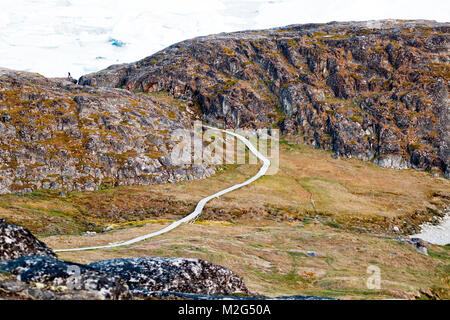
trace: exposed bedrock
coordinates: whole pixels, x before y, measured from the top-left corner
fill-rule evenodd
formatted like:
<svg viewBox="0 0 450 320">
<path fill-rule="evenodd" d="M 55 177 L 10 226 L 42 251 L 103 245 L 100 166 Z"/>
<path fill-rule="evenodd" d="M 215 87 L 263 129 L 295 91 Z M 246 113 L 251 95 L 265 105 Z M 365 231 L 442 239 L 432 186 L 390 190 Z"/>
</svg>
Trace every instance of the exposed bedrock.
<svg viewBox="0 0 450 320">
<path fill-rule="evenodd" d="M 98 87 L 118 87 L 145 92 L 166 91 L 175 97 L 198 103 L 201 107 L 204 119 L 214 125 L 230 127 L 258 127 L 279 126 L 284 134 L 301 134 L 306 142 L 320 148 L 330 149 L 340 156 L 371 160 L 385 167 L 439 170 L 449 177 L 449 121 L 448 82 L 450 77 L 449 62 L 449 24 L 430 21 L 408 21 L 384 20 L 378 21 L 296 25 L 266 30 L 225 33 L 192 39 L 178 43 L 135 63 L 112 66 L 102 71 L 81 77 L 78 83 Z"/>
</svg>

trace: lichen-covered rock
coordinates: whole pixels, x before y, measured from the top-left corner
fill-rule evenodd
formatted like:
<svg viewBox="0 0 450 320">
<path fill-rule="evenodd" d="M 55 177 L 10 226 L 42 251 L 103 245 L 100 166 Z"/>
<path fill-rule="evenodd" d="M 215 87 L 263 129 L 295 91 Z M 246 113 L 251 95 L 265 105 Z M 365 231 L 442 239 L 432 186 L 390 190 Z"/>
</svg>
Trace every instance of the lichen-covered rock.
<svg viewBox="0 0 450 320">
<path fill-rule="evenodd" d="M 224 295 L 236 293 L 249 293 L 242 279 L 230 270 L 203 260 L 197 259 L 175 258 L 157 258 L 145 257 L 141 258 L 115 259 L 96 262 L 86 265 L 103 273 L 113 274 L 125 280 L 132 291 L 142 295 L 146 292 L 155 291 L 169 291 L 191 293 L 214 295 Z"/>
<path fill-rule="evenodd" d="M 249 293 L 242 279 L 230 270 L 200 259 L 147 257 L 141 258 L 128 258 L 99 261 L 84 265 L 65 261 L 58 260 L 54 252 L 30 233 L 26 228 L 5 223 L 0 219 L 0 271 L 6 272 L 16 275 L 18 280 L 27 283 L 40 283 L 51 289 L 58 288 L 72 292 L 67 296 L 86 296 L 102 299 L 124 299 L 131 298 L 133 292 L 141 296 L 153 291 L 169 291 L 213 295 L 226 295 L 236 293 Z M 30 294 L 42 294 L 30 290 Z M 18 292 L 27 289 L 18 287 Z M 52 298 L 44 295 L 43 298 Z"/>
<path fill-rule="evenodd" d="M 373 161 L 375 162 L 373 163 L 377 164 L 382 167 L 398 169 L 406 169 L 410 168 L 410 163 L 406 160 L 404 159 L 400 156 L 393 156 L 387 155 L 385 156 L 381 156 Z"/>
<path fill-rule="evenodd" d="M 173 258 L 128 258 L 99 261 L 84 265 L 58 260 L 52 257 L 34 256 L 26 256 L 0 264 L 0 271 L 11 273 L 17 275 L 17 279 L 26 283 L 42 283 L 54 290 L 58 288 L 65 290 L 89 292 L 102 299 L 126 299 L 131 298 L 132 294 L 145 297 L 155 291 L 162 291 L 179 292 L 212 295 L 228 295 L 238 293 L 250 294 L 242 279 L 230 270 L 203 260 L 197 259 Z"/>
<path fill-rule="evenodd" d="M 165 90 L 175 97 L 198 102 L 201 106 L 205 120 L 217 126 L 236 127 L 264 127 L 278 125 L 285 134 L 302 134 L 304 141 L 314 146 L 332 150 L 341 157 L 353 157 L 371 161 L 379 156 L 387 156 L 377 161 L 380 165 L 398 168 L 439 169 L 448 177 L 450 162 L 450 109 L 448 100 L 450 24 L 427 21 L 384 20 L 364 22 L 334 22 L 326 24 L 295 25 L 267 30 L 235 32 L 200 37 L 175 44 L 151 56 L 134 63 L 112 66 L 102 71 L 81 77 L 80 84 L 101 87 L 117 87 L 148 92 Z"/>
<path fill-rule="evenodd" d="M 19 281 L 12 275 L 2 274 L 4 275 L 0 275 L 0 300 L 6 299 L 21 300 L 94 300 L 105 299 L 95 291 L 63 289 L 59 287 L 60 288 L 54 288 L 48 285 L 41 283 L 27 283 Z"/>
<path fill-rule="evenodd" d="M 20 193 L 30 192 L 37 189 L 94 190 L 102 186 L 133 185 L 172 182 L 194 178 L 204 178 L 214 173 L 214 167 L 206 163 L 178 165 L 172 161 L 171 153 L 176 143 L 171 134 L 178 129 L 187 129 L 190 125 L 191 119 L 176 107 L 155 102 L 150 95 L 136 94 L 126 90 L 83 87 L 66 80 L 46 78 L 37 74 L 16 71 L 0 68 L 0 194 L 13 192 Z"/>
<path fill-rule="evenodd" d="M 43 256 L 56 257 L 56 254 L 44 243 L 40 241 L 28 230 L 24 227 L 6 223 L 0 218 L 0 262 L 15 259 L 20 257 L 33 255 L 36 256 Z"/>
<path fill-rule="evenodd" d="M 119 278 L 113 274 L 106 274 L 97 271 L 84 265 L 58 260 L 54 258 L 41 256 L 26 256 L 0 264 L 0 271 L 7 272 L 17 275 L 17 279 L 26 283 L 42 283 L 49 286 L 63 290 L 80 291 L 87 291 L 95 295 L 100 299 L 127 299 L 132 297 L 126 284 Z"/>
</svg>

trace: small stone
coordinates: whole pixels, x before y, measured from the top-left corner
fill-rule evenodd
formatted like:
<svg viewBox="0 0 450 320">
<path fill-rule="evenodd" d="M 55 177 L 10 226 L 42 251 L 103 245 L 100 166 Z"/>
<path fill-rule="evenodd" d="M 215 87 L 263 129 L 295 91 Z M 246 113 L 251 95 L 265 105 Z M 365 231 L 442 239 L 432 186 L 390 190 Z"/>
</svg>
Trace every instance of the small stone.
<svg viewBox="0 0 450 320">
<path fill-rule="evenodd" d="M 317 257 L 317 255 L 315 251 L 308 251 L 306 252 L 308 256 L 313 257 Z"/>
<path fill-rule="evenodd" d="M 417 250 L 423 254 L 428 256 L 428 252 L 426 247 L 416 247 Z"/>
<path fill-rule="evenodd" d="M 427 246 L 426 242 L 419 238 L 411 238 L 411 240 L 410 240 L 414 246 L 415 246 L 418 251 L 426 255 L 428 255 L 428 252 L 426 246 Z"/>
</svg>

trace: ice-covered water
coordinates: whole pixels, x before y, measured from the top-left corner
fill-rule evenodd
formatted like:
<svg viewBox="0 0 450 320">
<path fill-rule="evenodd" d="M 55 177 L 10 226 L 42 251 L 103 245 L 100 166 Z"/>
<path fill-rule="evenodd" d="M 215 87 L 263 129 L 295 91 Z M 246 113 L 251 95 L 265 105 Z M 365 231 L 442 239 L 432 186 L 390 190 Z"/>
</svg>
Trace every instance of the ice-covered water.
<svg viewBox="0 0 450 320">
<path fill-rule="evenodd" d="M 112 64 L 135 61 L 151 54 L 173 43 L 200 35 L 249 29 L 259 29 L 298 23 L 377 19 L 386 18 L 421 18 L 448 21 L 450 9 L 449 1 L 440 0 L 381 0 L 377 1 L 333 0 L 300 1 L 296 0 L 171 0 L 158 1 L 149 0 L 0 0 L 0 67 L 38 72 L 46 76 L 66 76 L 68 71 L 75 77 L 104 68 Z"/>
<path fill-rule="evenodd" d="M 450 244 L 450 213 L 447 214 L 442 220 L 439 225 L 425 224 L 421 226 L 421 233 L 411 236 L 413 238 L 420 238 L 428 242 L 439 245 L 443 245 Z"/>
</svg>

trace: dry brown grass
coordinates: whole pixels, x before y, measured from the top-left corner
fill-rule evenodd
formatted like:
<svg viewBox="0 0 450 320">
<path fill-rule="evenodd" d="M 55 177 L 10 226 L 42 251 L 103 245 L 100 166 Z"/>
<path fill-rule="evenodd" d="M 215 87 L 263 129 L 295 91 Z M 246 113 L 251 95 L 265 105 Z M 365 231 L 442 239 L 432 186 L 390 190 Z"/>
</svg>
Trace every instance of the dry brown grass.
<svg viewBox="0 0 450 320">
<path fill-rule="evenodd" d="M 411 170 L 399 171 L 381 168 L 375 165 L 352 159 L 333 159 L 329 152 L 283 141 L 280 150 L 280 169 L 276 175 L 263 177 L 253 184 L 209 202 L 197 223 L 185 225 L 165 235 L 127 247 L 84 252 L 62 253 L 60 258 L 81 262 L 85 262 L 111 258 L 137 256 L 173 256 L 202 258 L 230 268 L 243 277 L 252 291 L 271 296 L 297 294 L 306 294 L 352 298 L 418 298 L 420 289 L 440 291 L 441 297 L 448 297 L 449 256 L 447 247 L 431 246 L 429 257 L 422 255 L 409 245 L 398 243 L 390 232 L 393 223 L 407 231 L 435 214 L 449 202 L 450 182 L 442 178 L 434 178 L 430 174 Z M 66 248 L 99 245 L 125 240 L 163 228 L 170 221 L 190 213 L 198 200 L 212 193 L 246 179 L 257 172 L 259 165 L 228 166 L 208 179 L 161 185 L 124 187 L 81 193 L 73 192 L 62 198 L 56 192 L 42 191 L 23 196 L 11 195 L 0 196 L 0 217 L 28 227 L 53 248 Z M 368 290 L 365 285 L 367 265 L 378 265 L 382 271 L 382 291 Z M 101 231 L 110 224 L 119 229 L 110 232 L 79 236 L 80 231 L 89 230 Z M 319 252 L 324 257 L 310 258 L 304 253 L 309 250 Z M 314 199 L 315 209 L 310 200 Z"/>
<path fill-rule="evenodd" d="M 376 232 L 390 231 L 395 224 L 405 232 L 414 232 L 420 223 L 429 219 L 448 205 L 450 198 L 450 182 L 443 178 L 436 178 L 425 172 L 387 169 L 354 159 L 333 159 L 329 152 L 283 141 L 280 148 L 280 168 L 276 175 L 264 176 L 255 183 L 211 201 L 206 207 L 200 219 L 236 221 L 242 219 L 300 220 L 309 216 L 319 216 L 345 227 L 357 227 Z M 92 192 L 72 192 L 62 198 L 55 192 L 43 191 L 23 196 L 9 195 L 0 196 L 0 217 L 27 226 L 34 232 L 42 234 L 58 234 L 77 233 L 84 230 L 101 230 L 109 224 L 156 219 L 177 219 L 191 212 L 199 199 L 224 188 L 243 181 L 257 172 L 259 165 L 229 166 L 208 179 L 189 181 L 179 183 L 147 186 L 126 186 Z"/>
<path fill-rule="evenodd" d="M 243 277 L 245 282 L 251 291 L 270 296 L 307 294 L 308 295 L 331 296 L 349 299 L 356 298 L 374 299 L 387 298 L 412 298 L 420 296 L 420 290 L 428 291 L 430 287 L 441 292 L 441 297 L 448 297 L 449 283 L 443 282 L 443 278 L 448 271 L 448 248 L 433 246 L 429 248 L 430 252 L 442 255 L 438 257 L 422 255 L 410 245 L 399 243 L 387 237 L 365 234 L 354 234 L 328 227 L 314 221 L 301 223 L 277 222 L 267 221 L 243 221 L 230 225 L 213 225 L 185 224 L 175 231 L 131 246 L 100 250 L 60 253 L 59 258 L 84 263 L 111 258 L 149 256 L 182 257 L 201 258 L 229 268 Z M 81 237 L 77 236 L 52 236 L 41 239 L 54 248 L 77 247 L 104 244 L 121 241 L 162 228 L 167 223 L 154 223 L 148 225 Z M 368 265 L 377 265 L 381 270 L 382 283 L 381 290 L 370 290 L 366 288 L 367 270 Z M 306 251 L 314 251 L 320 256 L 314 258 L 307 255 Z"/>
</svg>

